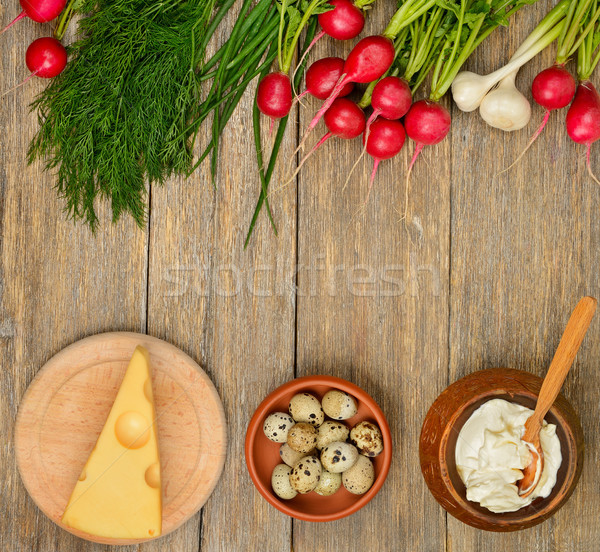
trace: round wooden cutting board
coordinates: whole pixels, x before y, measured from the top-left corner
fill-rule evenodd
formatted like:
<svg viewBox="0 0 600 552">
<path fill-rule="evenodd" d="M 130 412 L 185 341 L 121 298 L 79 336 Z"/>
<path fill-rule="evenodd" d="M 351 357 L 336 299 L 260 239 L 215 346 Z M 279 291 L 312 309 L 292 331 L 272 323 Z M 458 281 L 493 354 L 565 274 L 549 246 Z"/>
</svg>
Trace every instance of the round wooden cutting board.
<svg viewBox="0 0 600 552">
<path fill-rule="evenodd" d="M 226 424 L 222 404 L 215 388 L 205 372 L 187 355 L 172 345 L 153 337 L 132 333 L 105 333 L 86 338 L 67 347 L 47 362 L 30 385 L 20 405 L 15 428 L 15 445 L 17 461 L 22 480 L 34 501 L 47 516 L 64 529 L 86 539 L 108 544 L 129 544 L 151 539 L 126 540 L 97 537 L 74 530 L 61 523 L 61 517 L 80 473 L 104 425 L 135 347 L 140 344 L 149 350 L 156 410 L 161 466 L 163 501 L 162 536 L 176 529 L 199 510 L 212 492 L 222 472 L 226 451 Z"/>
</svg>

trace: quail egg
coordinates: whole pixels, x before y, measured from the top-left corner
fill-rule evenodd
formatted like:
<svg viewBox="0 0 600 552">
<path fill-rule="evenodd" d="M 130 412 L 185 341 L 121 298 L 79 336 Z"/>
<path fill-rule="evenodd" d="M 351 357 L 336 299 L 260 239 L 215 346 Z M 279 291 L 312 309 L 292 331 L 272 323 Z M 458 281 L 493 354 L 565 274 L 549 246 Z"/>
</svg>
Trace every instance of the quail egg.
<svg viewBox="0 0 600 552">
<path fill-rule="evenodd" d="M 316 445 L 317 449 L 321 450 L 332 442 L 341 441 L 347 441 L 349 434 L 349 429 L 342 421 L 335 421 L 327 420 L 318 429 L 317 441 Z"/>
<path fill-rule="evenodd" d="M 357 461 L 359 455 L 357 448 L 348 443 L 339 441 L 328 445 L 321 451 L 321 461 L 324 468 L 333 473 L 339 473 L 344 472 L 352 467 Z"/>
<path fill-rule="evenodd" d="M 290 475 L 292 471 L 292 468 L 285 464 L 279 464 L 273 470 L 271 478 L 271 485 L 273 490 L 278 497 L 287 500 L 294 498 L 298 493 L 292 486 L 290 480 Z"/>
<path fill-rule="evenodd" d="M 326 415 L 335 420 L 344 420 L 352 417 L 357 414 L 358 409 L 355 399 L 346 393 L 338 390 L 331 390 L 326 393 L 322 400 L 322 407 Z"/>
<path fill-rule="evenodd" d="M 355 464 L 348 470 L 342 474 L 342 481 L 345 488 L 352 494 L 361 495 L 367 492 L 371 487 L 375 478 L 374 467 L 371 460 L 365 456 L 359 455 Z"/>
<path fill-rule="evenodd" d="M 295 423 L 293 419 L 289 414 L 282 412 L 275 412 L 267 416 L 263 425 L 263 430 L 267 438 L 273 442 L 282 443 L 286 442 L 289 430 Z"/>
<path fill-rule="evenodd" d="M 293 449 L 285 442 L 280 448 L 279 454 L 282 461 L 289 466 L 292 467 L 302 458 L 309 456 L 314 452 L 312 450 L 306 453 L 302 453 L 298 452 Z"/>
<path fill-rule="evenodd" d="M 323 469 L 320 480 L 314 491 L 318 494 L 322 496 L 330 496 L 336 493 L 339 489 L 342 483 L 342 475 L 339 473 L 333 473 Z"/>
<path fill-rule="evenodd" d="M 321 463 L 317 457 L 313 456 L 310 456 L 303 458 L 292 468 L 290 477 L 289 478 L 291 485 L 298 493 L 305 494 L 311 492 L 319 483 L 322 471 Z"/>
<path fill-rule="evenodd" d="M 316 427 L 320 426 L 324 420 L 324 412 L 318 399 L 309 393 L 301 393 L 293 396 L 289 404 L 289 413 L 296 422 L 302 422 L 309 423 Z"/>
<path fill-rule="evenodd" d="M 317 439 L 317 429 L 312 425 L 302 422 L 294 425 L 289 431 L 287 438 L 287 443 L 294 451 L 301 453 L 307 453 L 311 451 L 315 448 Z"/>
<path fill-rule="evenodd" d="M 350 440 L 357 448 L 360 454 L 370 457 L 374 457 L 380 454 L 383 450 L 383 438 L 380 430 L 378 426 L 368 421 L 362 421 L 353 427 L 350 433 Z"/>
</svg>

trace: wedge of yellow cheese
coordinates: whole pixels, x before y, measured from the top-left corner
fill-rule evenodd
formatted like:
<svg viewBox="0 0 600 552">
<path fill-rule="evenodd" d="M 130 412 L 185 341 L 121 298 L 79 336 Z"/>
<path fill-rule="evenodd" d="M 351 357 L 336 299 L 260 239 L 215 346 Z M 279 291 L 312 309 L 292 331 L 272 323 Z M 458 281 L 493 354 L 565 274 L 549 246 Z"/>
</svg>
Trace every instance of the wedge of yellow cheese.
<svg viewBox="0 0 600 552">
<path fill-rule="evenodd" d="M 128 539 L 149 538 L 160 535 L 162 514 L 160 468 L 153 396 L 148 352 L 139 345 L 134 352 L 107 420 L 74 489 L 62 518 L 63 523 L 71 527 L 97 536 Z"/>
</svg>

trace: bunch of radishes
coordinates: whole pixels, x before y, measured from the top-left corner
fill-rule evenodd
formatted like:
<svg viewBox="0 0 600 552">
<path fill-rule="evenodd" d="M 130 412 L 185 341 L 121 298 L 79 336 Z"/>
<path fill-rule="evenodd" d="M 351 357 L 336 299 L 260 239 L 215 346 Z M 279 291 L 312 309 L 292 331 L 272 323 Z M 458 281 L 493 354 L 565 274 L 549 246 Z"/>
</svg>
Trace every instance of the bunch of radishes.
<svg viewBox="0 0 600 552">
<path fill-rule="evenodd" d="M 274 120 L 280 119 L 289 114 L 293 104 L 292 84 L 289 73 L 290 69 L 283 60 L 279 60 L 280 71 L 267 74 L 259 83 L 256 100 L 259 110 L 264 114 Z M 364 12 L 350 0 L 328 0 L 333 9 L 318 15 L 318 21 L 322 30 L 315 38 L 307 50 L 307 53 L 319 39 L 326 34 L 337 40 L 350 40 L 359 35 L 365 24 Z M 306 80 L 307 89 L 305 93 L 309 93 L 320 99 L 326 99 L 331 93 L 339 79 L 344 65 L 342 58 L 327 58 L 315 64 L 307 71 Z M 346 96 L 352 91 L 352 85 L 344 90 Z"/>
<path fill-rule="evenodd" d="M 33 76 L 44 78 L 52 78 L 60 74 L 66 66 L 67 60 L 67 53 L 60 41 L 52 37 L 42 37 L 32 42 L 26 52 L 26 64 L 31 73 L 22 83 L 15 88 L 24 84 Z M 47 23 L 58 17 L 65 8 L 66 0 L 20 0 L 22 11 L 16 18 L 0 31 L 0 35 L 26 16 L 37 23 Z"/>
<path fill-rule="evenodd" d="M 541 22 L 517 50 L 507 65 L 485 76 L 466 71 L 458 74 L 452 85 L 452 93 L 457 106 L 464 111 L 472 111 L 478 108 L 483 119 L 492 126 L 507 131 L 522 129 L 530 121 L 531 109 L 528 101 L 514 85 L 518 69 L 557 39 L 558 43 L 555 64 L 539 73 L 533 81 L 531 89 L 534 101 L 545 109 L 545 116 L 524 150 L 509 168 L 519 160 L 542 132 L 549 119 L 551 112 L 570 105 L 566 118 L 567 133 L 574 142 L 587 145 L 587 167 L 591 177 L 598 181 L 591 171 L 590 158 L 591 144 L 600 139 L 600 96 L 590 80 L 591 75 L 600 60 L 600 3 L 596 0 L 561 0 Z M 576 54 L 578 58 L 577 69 L 579 85 L 564 65 Z"/>
<path fill-rule="evenodd" d="M 355 83 L 370 83 L 378 80 L 390 69 L 395 57 L 394 44 L 390 38 L 377 35 L 364 38 L 357 43 L 345 60 L 333 56 L 315 61 L 306 71 L 306 90 L 299 97 L 309 94 L 325 102 L 310 123 L 297 149 L 302 148 L 307 137 L 323 117 L 327 132 L 301 161 L 295 174 L 313 152 L 331 137 L 353 139 L 362 135 L 366 152 L 374 159 L 374 168 L 371 180 L 371 185 L 379 163 L 398 154 L 405 143 L 405 130 L 399 119 L 405 116 L 411 106 L 412 98 L 408 84 L 398 77 L 390 76 L 380 80 L 373 92 L 373 113 L 367 121 L 363 111 L 356 103 L 344 97 L 352 92 Z M 361 32 L 364 25 L 364 12 L 348 0 L 330 0 L 331 10 L 319 15 L 318 20 L 322 30 L 314 41 L 326 34 L 337 40 L 346 40 L 354 38 Z M 287 74 L 279 72 L 269 74 L 260 81 L 257 92 L 257 104 L 260 111 L 273 119 L 281 118 L 288 114 L 294 102 L 290 80 Z"/>
</svg>

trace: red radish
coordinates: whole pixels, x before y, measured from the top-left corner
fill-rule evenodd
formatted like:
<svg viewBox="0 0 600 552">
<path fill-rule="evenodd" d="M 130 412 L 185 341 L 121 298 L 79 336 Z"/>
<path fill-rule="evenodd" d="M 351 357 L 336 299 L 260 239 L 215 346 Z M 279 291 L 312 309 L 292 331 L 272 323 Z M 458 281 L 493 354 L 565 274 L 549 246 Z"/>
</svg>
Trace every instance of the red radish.
<svg viewBox="0 0 600 552">
<path fill-rule="evenodd" d="M 308 135 L 317 124 L 348 83 L 369 83 L 378 79 L 390 68 L 395 56 L 394 44 L 390 39 L 379 35 L 374 35 L 360 40 L 349 54 L 344 64 L 343 73 L 329 96 L 310 123 L 296 151 L 302 147 Z"/>
<path fill-rule="evenodd" d="M 318 20 L 322 29 L 311 42 L 296 67 L 300 67 L 306 56 L 316 43 L 326 34 L 337 40 L 349 40 L 358 36 L 364 27 L 365 22 L 365 18 L 362 10 L 358 8 L 349 0 L 329 0 L 329 4 L 335 7 L 334 9 L 318 15 Z"/>
<path fill-rule="evenodd" d="M 26 64 L 32 74 L 42 78 L 52 78 L 60 74 L 66 66 L 67 62 L 67 53 L 63 45 L 57 39 L 50 37 L 42 37 L 31 43 L 26 52 Z"/>
<path fill-rule="evenodd" d="M 412 105 L 404 119 L 406 132 L 411 139 L 416 142 L 416 147 L 407 172 L 405 182 L 405 210 L 403 218 L 406 218 L 408 210 L 409 183 L 412 169 L 417 158 L 425 145 L 433 145 L 438 143 L 444 139 L 450 130 L 451 122 L 451 117 L 448 111 L 443 106 L 436 102 L 431 100 L 419 100 Z"/>
<path fill-rule="evenodd" d="M 379 116 L 385 119 L 393 120 L 402 118 L 409 111 L 412 101 L 412 96 L 410 88 L 408 84 L 405 80 L 395 76 L 388 76 L 379 81 L 374 88 L 372 93 L 371 104 L 373 108 L 373 112 L 367 121 L 367 135 L 368 135 L 371 123 Z"/>
<path fill-rule="evenodd" d="M 368 199 L 370 192 L 372 188 L 379 164 L 383 160 L 390 159 L 400 152 L 405 142 L 405 131 L 403 126 L 399 120 L 390 120 L 379 117 L 371 123 L 368 136 L 366 132 L 363 138 L 363 143 L 366 139 L 365 147 L 367 152 L 374 160 L 374 167 L 370 178 L 369 189 L 365 203 Z"/>
<path fill-rule="evenodd" d="M 535 78 L 532 84 L 532 91 L 533 99 L 546 110 L 542 123 L 534 133 L 526 146 L 511 165 L 499 173 L 500 174 L 509 170 L 519 161 L 532 145 L 542 132 L 549 120 L 551 111 L 564 108 L 572 101 L 576 91 L 576 82 L 573 76 L 561 65 L 557 64 L 540 72 Z"/>
<path fill-rule="evenodd" d="M 361 135 L 365 129 L 365 116 L 363 110 L 350 100 L 346 98 L 337 98 L 324 116 L 324 122 L 329 131 L 323 138 L 322 142 L 333 135 L 344 139 L 353 139 Z"/>
<path fill-rule="evenodd" d="M 407 181 L 408 181 L 412 168 L 418 156 L 425 145 L 433 145 L 438 143 L 444 139 L 450 130 L 451 122 L 451 118 L 449 113 L 443 106 L 436 102 L 429 100 L 419 100 L 412 105 L 405 118 L 405 127 L 407 135 L 416 143 L 416 148 L 407 173 Z"/>
<path fill-rule="evenodd" d="M 540 126 L 533 136 L 525 151 L 529 148 L 542 131 L 549 119 L 551 111 L 566 107 L 572 101 L 576 91 L 576 82 L 573 76 L 565 69 L 563 65 L 555 65 L 540 72 L 535 78 L 532 84 L 532 91 L 533 99 L 540 105 L 546 109 L 544 118 Z"/>
<path fill-rule="evenodd" d="M 326 100 L 339 80 L 343 72 L 344 60 L 338 57 L 327 57 L 316 61 L 307 69 L 305 77 L 306 81 L 306 90 L 298 97 L 301 98 L 307 94 L 310 94 L 315 97 L 322 100 Z M 354 87 L 354 83 L 348 83 L 341 91 L 339 96 L 344 97 L 351 93 Z"/>
<path fill-rule="evenodd" d="M 576 91 L 576 83 L 574 78 L 564 67 L 564 65 L 555 65 L 540 72 L 535 78 L 532 84 L 532 92 L 534 100 L 540 105 L 550 111 L 566 107 L 572 100 Z"/>
<path fill-rule="evenodd" d="M 334 136 L 344 139 L 353 139 L 361 135 L 365 129 L 365 116 L 363 110 L 350 100 L 346 98 L 337 98 L 324 115 L 324 121 L 328 131 L 316 144 L 311 150 L 300 162 L 294 173 L 290 178 L 291 181 L 300 170 L 303 165 L 307 160 L 325 141 Z"/>
<path fill-rule="evenodd" d="M 378 35 L 373 35 L 365 38 L 359 41 L 349 54 L 345 62 L 344 69 L 344 78 L 342 82 L 337 85 L 341 88 L 348 82 L 361 83 L 370 83 L 380 78 L 390 67 L 394 59 L 395 53 L 393 42 L 389 38 Z"/>
<path fill-rule="evenodd" d="M 26 17 L 28 17 L 34 21 L 40 23 L 46 23 L 56 18 L 63 10 L 66 4 L 66 0 L 20 0 L 22 11 L 16 18 L 3 29 L 0 32 L 3 33 L 18 21 Z"/>
<path fill-rule="evenodd" d="M 289 76 L 280 72 L 274 72 L 266 75 L 259 84 L 257 91 L 257 105 L 259 110 L 273 120 L 283 118 L 290 112 L 292 105 L 292 90 Z"/>
<path fill-rule="evenodd" d="M 372 117 L 374 119 L 378 116 L 390 120 L 402 118 L 408 111 L 412 103 L 412 96 L 410 88 L 406 80 L 393 76 L 388 76 L 379 81 L 374 88 L 372 94 L 371 104 L 374 110 Z"/>
<path fill-rule="evenodd" d="M 600 183 L 591 170 L 590 158 L 591 144 L 600 139 L 600 96 L 593 84 L 589 81 L 584 81 L 579 83 L 573 102 L 570 107 L 567 114 L 566 121 L 567 131 L 570 138 L 575 142 L 579 144 L 583 144 L 587 146 L 587 153 L 586 158 L 588 171 L 590 175 L 596 182 Z"/>
<path fill-rule="evenodd" d="M 349 0 L 329 0 L 329 4 L 334 6 L 334 9 L 318 15 L 318 21 L 324 33 L 337 40 L 349 40 L 358 36 L 363 29 L 365 22 L 365 18 L 362 10 L 358 8 Z"/>
<path fill-rule="evenodd" d="M 0 97 L 2 97 L 27 83 L 34 75 L 43 78 L 52 78 L 58 75 L 65 69 L 67 62 L 67 53 L 64 47 L 57 39 L 50 37 L 44 37 L 38 39 L 31 43 L 26 52 L 26 64 L 31 73 L 23 82 L 4 93 Z"/>
</svg>

